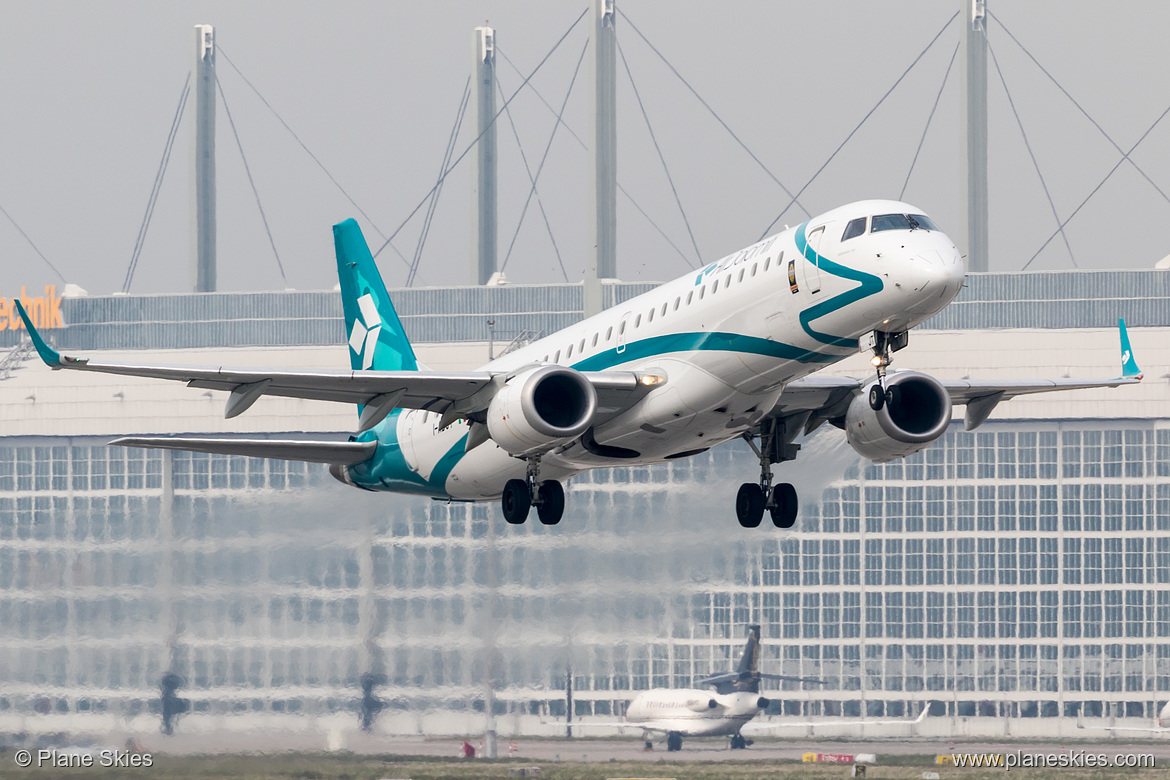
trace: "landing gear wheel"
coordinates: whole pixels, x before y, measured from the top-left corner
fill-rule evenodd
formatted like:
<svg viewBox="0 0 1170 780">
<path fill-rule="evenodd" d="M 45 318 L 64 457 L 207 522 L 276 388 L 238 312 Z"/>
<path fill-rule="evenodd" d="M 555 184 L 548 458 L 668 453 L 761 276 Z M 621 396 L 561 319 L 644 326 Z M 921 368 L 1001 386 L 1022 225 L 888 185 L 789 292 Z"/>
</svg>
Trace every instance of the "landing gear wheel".
<svg viewBox="0 0 1170 780">
<path fill-rule="evenodd" d="M 890 386 L 885 391 L 885 404 L 892 408 L 898 405 L 900 394 L 900 389 L 896 386 Z"/>
<path fill-rule="evenodd" d="M 505 485 L 501 500 L 501 504 L 504 516 L 507 522 L 511 524 L 522 524 L 526 521 L 532 502 L 532 497 L 527 482 L 521 479 L 511 479 Z"/>
<path fill-rule="evenodd" d="M 682 746 L 682 735 L 676 732 L 670 732 L 667 737 L 667 751 L 680 751 Z"/>
<path fill-rule="evenodd" d="M 797 494 L 794 486 L 790 483 L 783 483 L 774 487 L 772 505 L 769 509 L 773 523 L 776 527 L 784 529 L 791 528 L 795 523 L 797 516 L 799 505 Z"/>
<path fill-rule="evenodd" d="M 762 520 L 765 507 L 765 494 L 758 484 L 751 483 L 743 483 L 739 489 L 736 500 L 736 512 L 738 521 L 744 528 L 754 528 L 759 526 Z"/>
<path fill-rule="evenodd" d="M 880 411 L 886 403 L 886 393 L 883 389 L 880 383 L 875 383 L 870 388 L 868 396 L 869 405 L 873 411 Z"/>
<path fill-rule="evenodd" d="M 562 485 L 557 480 L 548 480 L 540 483 L 538 490 L 537 512 L 540 522 L 545 525 L 555 525 L 560 522 L 565 508 L 565 498 Z"/>
<path fill-rule="evenodd" d="M 744 736 L 736 734 L 732 736 L 730 740 L 730 749 L 734 750 L 737 749 L 742 749 L 746 748 L 746 742 Z"/>
</svg>

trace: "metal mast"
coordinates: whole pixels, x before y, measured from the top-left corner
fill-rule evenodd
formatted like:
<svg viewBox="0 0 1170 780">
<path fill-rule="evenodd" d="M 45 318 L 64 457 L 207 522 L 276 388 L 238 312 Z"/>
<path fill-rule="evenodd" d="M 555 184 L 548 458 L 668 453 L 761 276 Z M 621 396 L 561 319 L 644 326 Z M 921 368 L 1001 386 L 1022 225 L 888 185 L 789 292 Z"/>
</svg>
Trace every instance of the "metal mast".
<svg viewBox="0 0 1170 780">
<path fill-rule="evenodd" d="M 195 25 L 195 60 L 193 70 L 194 81 L 192 92 L 194 99 L 191 168 L 191 285 L 194 292 L 208 292 L 216 290 L 216 220 L 215 197 L 215 59 L 214 29 L 211 25 Z"/>
<path fill-rule="evenodd" d="M 590 181 L 594 246 L 589 258 L 584 287 L 584 312 L 587 317 L 603 310 L 601 279 L 616 277 L 616 73 L 615 0 L 593 0 L 595 24 L 594 34 L 595 58 L 593 146 L 594 164 Z"/>
<path fill-rule="evenodd" d="M 474 90 L 477 120 L 477 174 L 474 186 L 475 191 L 472 235 L 475 242 L 475 265 L 472 272 L 474 283 L 481 285 L 487 284 L 497 269 L 497 154 L 495 82 L 495 33 L 493 27 L 484 26 L 475 28 L 473 38 L 474 74 Z"/>
<path fill-rule="evenodd" d="M 963 215 L 965 219 L 959 249 L 966 254 L 968 271 L 988 272 L 988 190 L 987 167 L 987 46 L 985 22 L 986 0 L 960 0 L 960 17 L 963 27 L 960 38 L 962 51 L 959 57 L 961 81 L 966 87 L 961 102 L 960 126 L 963 161 L 961 167 Z"/>
</svg>

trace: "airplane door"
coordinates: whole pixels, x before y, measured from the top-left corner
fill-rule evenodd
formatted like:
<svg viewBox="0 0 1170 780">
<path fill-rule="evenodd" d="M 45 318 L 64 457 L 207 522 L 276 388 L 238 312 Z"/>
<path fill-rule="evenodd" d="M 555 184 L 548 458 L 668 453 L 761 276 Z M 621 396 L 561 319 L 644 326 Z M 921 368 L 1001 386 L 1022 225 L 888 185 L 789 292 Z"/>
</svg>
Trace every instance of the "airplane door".
<svg viewBox="0 0 1170 780">
<path fill-rule="evenodd" d="M 630 311 L 622 315 L 617 331 L 616 353 L 620 354 L 624 352 L 626 347 L 626 331 L 628 327 L 628 321 L 631 315 Z"/>
<path fill-rule="evenodd" d="M 825 230 L 825 225 L 813 230 L 808 236 L 808 248 L 814 252 L 812 260 L 806 260 L 805 267 L 805 284 L 811 293 L 816 293 L 820 291 L 821 285 L 820 281 L 819 264 L 821 245 Z"/>
</svg>

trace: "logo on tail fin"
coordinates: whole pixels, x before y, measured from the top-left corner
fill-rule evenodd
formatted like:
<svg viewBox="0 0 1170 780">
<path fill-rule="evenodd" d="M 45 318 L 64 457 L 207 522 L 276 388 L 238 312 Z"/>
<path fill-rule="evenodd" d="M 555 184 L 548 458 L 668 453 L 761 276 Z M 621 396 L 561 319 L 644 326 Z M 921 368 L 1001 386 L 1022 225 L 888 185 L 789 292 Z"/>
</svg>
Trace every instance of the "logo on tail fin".
<svg viewBox="0 0 1170 780">
<path fill-rule="evenodd" d="M 360 314 L 354 320 L 349 339 L 349 346 L 354 353 L 361 358 L 361 366 L 363 370 L 368 369 L 373 365 L 378 339 L 382 326 L 382 321 L 371 294 L 368 293 L 357 299 Z"/>
</svg>

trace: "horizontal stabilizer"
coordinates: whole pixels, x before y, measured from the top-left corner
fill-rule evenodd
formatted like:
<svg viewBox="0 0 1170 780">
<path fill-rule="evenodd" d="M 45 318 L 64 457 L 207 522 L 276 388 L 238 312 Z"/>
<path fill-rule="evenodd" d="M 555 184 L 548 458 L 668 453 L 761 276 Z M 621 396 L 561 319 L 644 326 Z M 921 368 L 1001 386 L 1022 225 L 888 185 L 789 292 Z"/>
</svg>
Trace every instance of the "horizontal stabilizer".
<svg viewBox="0 0 1170 780">
<path fill-rule="evenodd" d="M 110 441 L 110 445 L 178 450 L 230 455 L 332 464 L 352 465 L 368 460 L 373 454 L 377 444 L 373 441 L 353 442 L 303 441 L 272 439 L 260 439 L 149 437 L 124 437 Z"/>
</svg>

